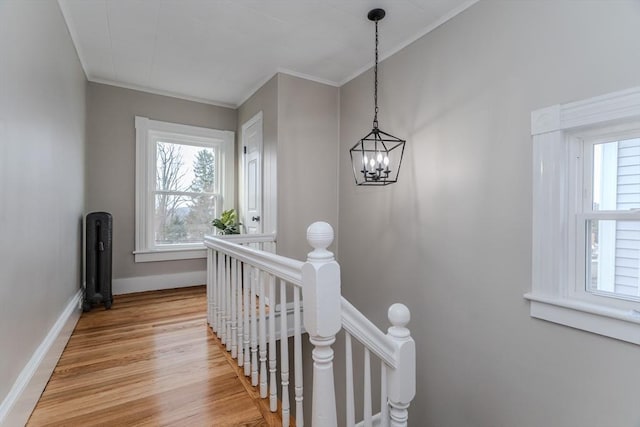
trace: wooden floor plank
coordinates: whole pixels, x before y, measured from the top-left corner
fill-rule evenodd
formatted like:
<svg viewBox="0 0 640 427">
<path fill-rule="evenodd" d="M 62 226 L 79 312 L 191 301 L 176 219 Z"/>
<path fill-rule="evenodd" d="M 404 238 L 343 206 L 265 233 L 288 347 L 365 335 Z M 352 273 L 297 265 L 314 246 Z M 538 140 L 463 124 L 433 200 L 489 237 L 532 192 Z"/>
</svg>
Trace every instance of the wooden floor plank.
<svg viewBox="0 0 640 427">
<path fill-rule="evenodd" d="M 283 424 L 277 414 L 265 413 L 265 405 L 239 378 L 234 363 L 206 325 L 206 296 L 204 287 L 185 288 L 116 296 L 111 311 L 98 308 L 82 315 L 59 361 L 49 382 L 29 420 L 28 426 L 275 426 Z"/>
</svg>

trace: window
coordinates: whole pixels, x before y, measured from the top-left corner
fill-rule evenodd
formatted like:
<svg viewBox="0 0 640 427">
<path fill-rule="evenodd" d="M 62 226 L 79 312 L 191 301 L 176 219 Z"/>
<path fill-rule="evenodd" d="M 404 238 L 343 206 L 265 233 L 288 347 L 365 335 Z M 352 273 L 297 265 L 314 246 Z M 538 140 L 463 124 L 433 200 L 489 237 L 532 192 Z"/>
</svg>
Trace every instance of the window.
<svg viewBox="0 0 640 427">
<path fill-rule="evenodd" d="M 614 130 L 612 134 L 593 137 L 583 141 L 583 165 L 585 172 L 583 195 L 583 212 L 579 226 L 583 226 L 586 232 L 582 237 L 586 239 L 577 243 L 578 250 L 584 248 L 584 277 L 585 291 L 593 295 L 632 301 L 640 301 L 640 136 L 640 127 L 618 132 L 609 127 L 604 130 Z M 622 307 L 629 306 L 624 304 L 616 304 Z"/>
<path fill-rule="evenodd" d="M 202 237 L 212 232 L 211 221 L 224 210 L 234 207 L 233 173 L 234 163 L 234 132 L 223 131 L 156 121 L 143 117 L 136 117 L 136 249 L 134 253 L 136 262 L 170 260 L 206 257 Z"/>
<path fill-rule="evenodd" d="M 550 107 L 532 112 L 532 127 L 534 162 L 533 179 L 533 228 L 532 291 L 524 296 L 531 301 L 531 316 L 634 343 L 640 344 L 640 87 L 573 103 Z"/>
</svg>

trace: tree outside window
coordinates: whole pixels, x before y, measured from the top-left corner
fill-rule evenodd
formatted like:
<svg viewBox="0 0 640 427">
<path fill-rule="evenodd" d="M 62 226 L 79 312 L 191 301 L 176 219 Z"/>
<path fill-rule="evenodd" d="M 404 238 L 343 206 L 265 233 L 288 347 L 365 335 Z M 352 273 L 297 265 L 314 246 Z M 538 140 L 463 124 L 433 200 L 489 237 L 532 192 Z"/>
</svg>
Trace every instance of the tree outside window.
<svg viewBox="0 0 640 427">
<path fill-rule="evenodd" d="M 203 240 L 204 235 L 212 232 L 210 223 L 212 219 L 216 217 L 216 182 L 215 149 L 171 142 L 157 141 L 156 146 L 156 177 L 154 231 L 155 243 L 159 245 L 164 245 L 199 242 Z"/>
</svg>

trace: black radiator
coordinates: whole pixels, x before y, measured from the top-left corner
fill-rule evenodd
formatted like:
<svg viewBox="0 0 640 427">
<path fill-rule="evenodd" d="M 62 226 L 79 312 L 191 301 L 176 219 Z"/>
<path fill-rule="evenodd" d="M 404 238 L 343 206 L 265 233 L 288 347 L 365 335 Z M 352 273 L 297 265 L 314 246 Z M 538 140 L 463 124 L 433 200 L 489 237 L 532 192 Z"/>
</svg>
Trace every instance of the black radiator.
<svg viewBox="0 0 640 427">
<path fill-rule="evenodd" d="M 93 305 L 102 303 L 106 309 L 110 309 L 113 301 L 112 290 L 112 235 L 113 225 L 112 214 L 105 212 L 94 212 L 88 214 L 86 218 L 86 274 L 85 272 L 86 286 L 85 295 L 83 306 L 83 311 L 89 311 Z"/>
</svg>

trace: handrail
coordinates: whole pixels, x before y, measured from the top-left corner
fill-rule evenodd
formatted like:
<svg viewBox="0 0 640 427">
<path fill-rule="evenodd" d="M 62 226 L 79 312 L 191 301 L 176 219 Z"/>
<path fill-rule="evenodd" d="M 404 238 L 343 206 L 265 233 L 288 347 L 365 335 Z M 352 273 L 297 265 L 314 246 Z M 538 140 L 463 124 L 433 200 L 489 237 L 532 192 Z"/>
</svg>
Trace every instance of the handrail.
<svg viewBox="0 0 640 427">
<path fill-rule="evenodd" d="M 342 309 L 342 326 L 346 331 L 388 365 L 394 369 L 398 367 L 398 361 L 395 356 L 396 346 L 393 341 L 346 299 L 343 296 L 341 301 Z"/>
<path fill-rule="evenodd" d="M 213 237 L 218 238 L 222 240 L 239 244 L 260 243 L 267 243 L 276 242 L 277 233 L 266 233 L 264 234 L 232 234 L 224 235 L 204 236 L 207 237 Z"/>
<path fill-rule="evenodd" d="M 295 286 L 302 287 L 302 271 L 303 262 L 295 260 L 278 255 L 262 251 L 249 247 L 240 245 L 238 242 L 228 238 L 223 239 L 218 236 L 205 236 L 204 243 L 206 247 L 213 249 L 221 250 L 237 259 L 283 279 Z"/>
<path fill-rule="evenodd" d="M 244 235 L 218 235 L 205 237 L 205 245 L 210 248 L 222 250 L 240 260 L 284 279 L 296 286 L 302 287 L 301 271 L 303 262 L 258 250 L 250 247 L 239 245 L 248 243 L 269 242 L 275 240 L 275 234 L 246 234 Z M 398 363 L 394 355 L 395 351 L 395 346 L 391 339 L 347 300 L 343 296 L 341 300 L 342 310 L 342 324 L 345 330 L 357 340 L 367 347 L 390 367 L 397 368 Z"/>
</svg>

